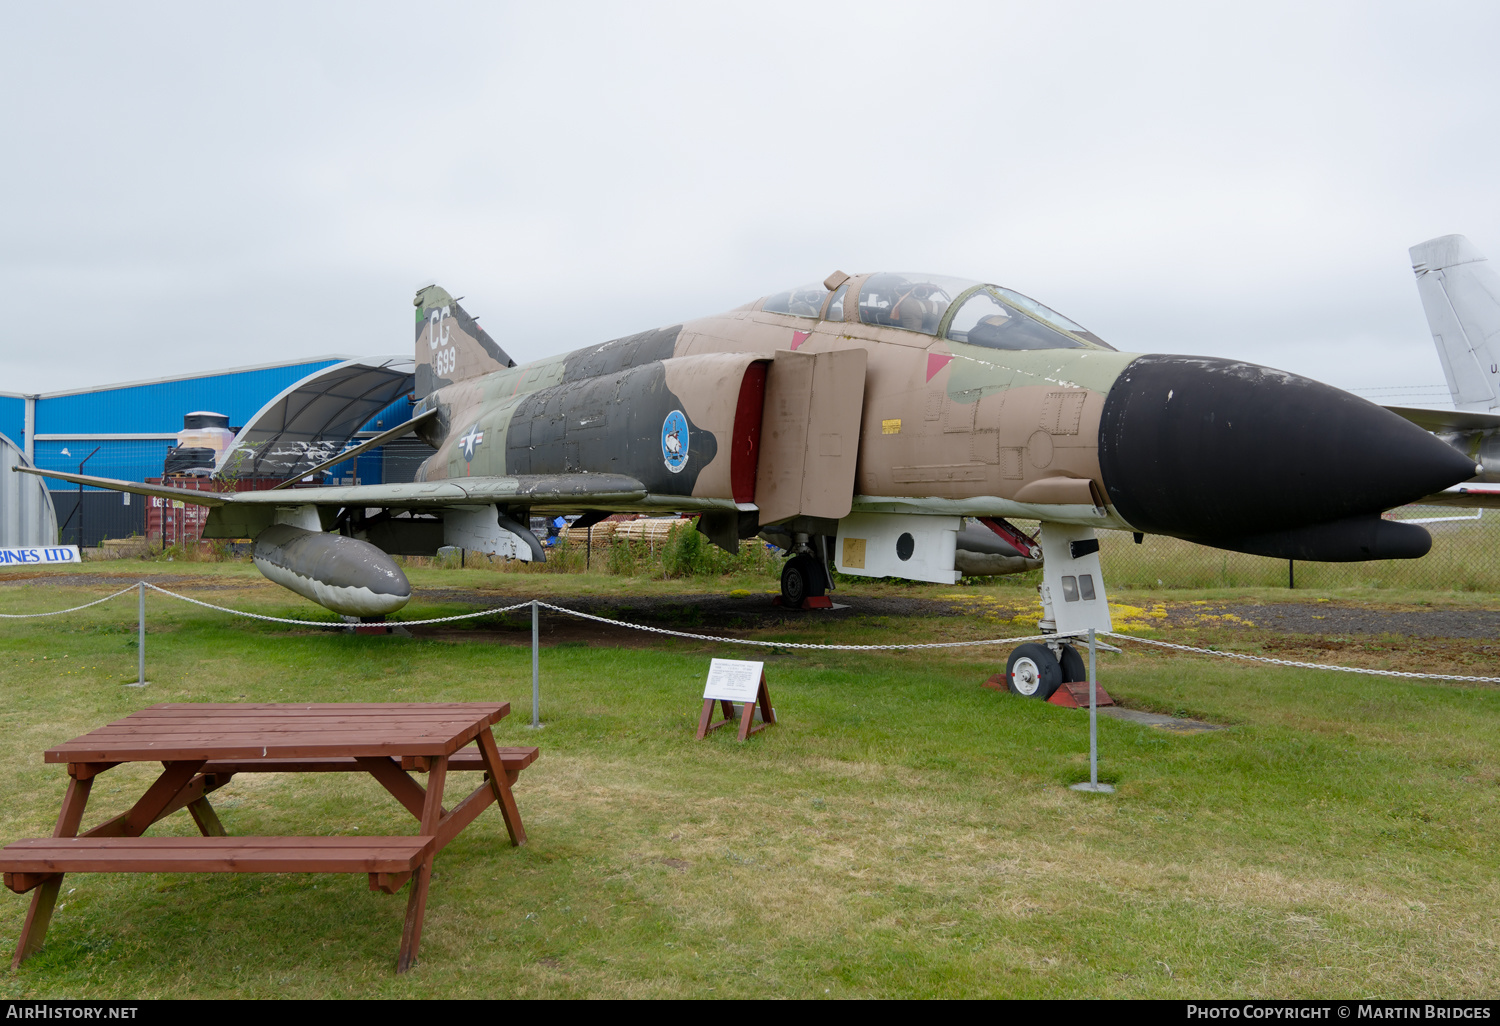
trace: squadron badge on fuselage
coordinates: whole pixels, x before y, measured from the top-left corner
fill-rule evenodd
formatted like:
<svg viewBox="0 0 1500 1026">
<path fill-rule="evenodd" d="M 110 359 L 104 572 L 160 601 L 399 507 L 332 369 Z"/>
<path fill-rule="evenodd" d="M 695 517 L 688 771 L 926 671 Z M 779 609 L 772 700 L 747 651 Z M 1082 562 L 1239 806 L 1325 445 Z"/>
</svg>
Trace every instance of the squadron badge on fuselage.
<svg viewBox="0 0 1500 1026">
<path fill-rule="evenodd" d="M 687 463 L 689 451 L 689 430 L 685 415 L 679 410 L 673 410 L 665 419 L 662 430 L 662 454 L 667 469 L 674 473 L 680 472 Z"/>
</svg>

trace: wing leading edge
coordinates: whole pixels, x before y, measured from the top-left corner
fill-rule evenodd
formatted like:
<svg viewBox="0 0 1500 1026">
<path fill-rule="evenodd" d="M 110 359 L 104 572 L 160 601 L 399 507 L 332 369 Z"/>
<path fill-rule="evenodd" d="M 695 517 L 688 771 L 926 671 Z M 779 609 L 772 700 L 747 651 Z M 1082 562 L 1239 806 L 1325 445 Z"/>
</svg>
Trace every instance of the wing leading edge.
<svg viewBox="0 0 1500 1026">
<path fill-rule="evenodd" d="M 207 492 L 48 470 L 16 467 L 17 471 L 102 489 L 171 499 L 200 506 L 312 506 L 417 508 L 498 503 L 534 505 L 564 504 L 572 508 L 612 508 L 649 504 L 691 509 L 697 500 L 678 496 L 650 496 L 642 482 L 626 475 L 581 473 L 560 475 L 524 475 L 452 479 L 430 482 L 300 488 L 285 491 Z"/>
</svg>

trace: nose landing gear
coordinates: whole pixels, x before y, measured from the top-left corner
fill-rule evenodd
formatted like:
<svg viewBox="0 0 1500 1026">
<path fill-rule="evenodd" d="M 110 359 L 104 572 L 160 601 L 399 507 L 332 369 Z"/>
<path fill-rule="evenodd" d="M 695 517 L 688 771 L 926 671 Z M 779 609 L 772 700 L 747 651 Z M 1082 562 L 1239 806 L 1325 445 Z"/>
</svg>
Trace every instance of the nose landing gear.
<svg viewBox="0 0 1500 1026">
<path fill-rule="evenodd" d="M 1061 685 L 1071 683 L 1087 683 L 1086 661 L 1072 644 L 1054 643 L 1025 643 L 1012 651 L 1007 662 L 1006 687 L 1012 694 L 1048 701 Z"/>
<path fill-rule="evenodd" d="M 1006 677 L 1008 690 L 1023 697 L 1032 697 L 1045 701 L 1055 692 L 1062 682 L 1062 671 L 1059 661 L 1045 645 L 1037 643 L 1028 643 L 1019 646 L 1011 652 L 1007 662 Z"/>
</svg>

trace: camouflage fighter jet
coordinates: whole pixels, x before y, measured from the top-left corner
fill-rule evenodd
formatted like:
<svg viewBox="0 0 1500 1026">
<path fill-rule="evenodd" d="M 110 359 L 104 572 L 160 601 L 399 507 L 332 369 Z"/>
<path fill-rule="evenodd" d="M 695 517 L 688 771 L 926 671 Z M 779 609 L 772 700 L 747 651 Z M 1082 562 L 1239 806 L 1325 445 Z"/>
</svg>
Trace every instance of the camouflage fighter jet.
<svg viewBox="0 0 1500 1026">
<path fill-rule="evenodd" d="M 802 606 L 831 588 L 831 572 L 953 583 L 964 573 L 996 573 L 1043 565 L 1043 628 L 1063 634 L 1110 624 L 1095 532 L 1101 529 L 1170 535 L 1215 547 L 1282 558 L 1334 561 L 1419 557 L 1431 546 L 1425 529 L 1382 519 L 1381 512 L 1473 477 L 1476 463 L 1419 427 L 1361 398 L 1297 375 L 1227 359 L 1118 352 L 1076 323 L 1019 293 L 994 285 L 933 275 L 835 272 L 823 282 L 781 292 L 720 315 L 657 328 L 518 367 L 445 290 L 432 285 L 416 293 L 416 404 L 411 422 L 360 446 L 370 449 L 409 428 L 435 448 L 413 483 L 216 494 L 46 472 L 63 480 L 211 505 L 205 536 L 255 539 L 255 560 L 268 577 L 340 613 L 375 617 L 404 606 L 411 588 L 388 554 L 431 554 L 444 544 L 538 561 L 545 551 L 526 526 L 530 513 L 582 512 L 584 526 L 617 511 L 697 513 L 699 531 L 727 550 L 758 536 L 783 548 L 782 602 Z M 1043 698 L 1083 669 L 1076 650 L 1061 642 L 1017 649 L 1009 661 L 1013 690 Z M 1040 520 L 1037 539 L 1018 531 L 1006 518 Z"/>
</svg>

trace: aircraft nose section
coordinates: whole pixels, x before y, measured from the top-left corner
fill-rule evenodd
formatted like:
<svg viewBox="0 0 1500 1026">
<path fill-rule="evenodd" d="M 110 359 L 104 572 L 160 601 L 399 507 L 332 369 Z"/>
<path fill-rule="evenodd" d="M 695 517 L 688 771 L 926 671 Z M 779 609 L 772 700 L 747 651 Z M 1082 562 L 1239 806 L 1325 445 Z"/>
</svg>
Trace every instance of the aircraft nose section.
<svg viewBox="0 0 1500 1026">
<path fill-rule="evenodd" d="M 1249 363 L 1204 357 L 1148 355 L 1131 362 L 1108 394 L 1102 413 L 1099 450 L 1103 483 L 1119 515 L 1139 529 L 1193 539 L 1233 538 L 1294 529 L 1372 514 L 1418 499 L 1476 475 L 1474 462 L 1419 427 L 1366 400 L 1311 379 Z"/>
</svg>

